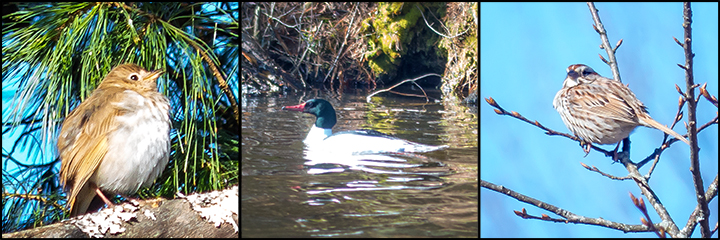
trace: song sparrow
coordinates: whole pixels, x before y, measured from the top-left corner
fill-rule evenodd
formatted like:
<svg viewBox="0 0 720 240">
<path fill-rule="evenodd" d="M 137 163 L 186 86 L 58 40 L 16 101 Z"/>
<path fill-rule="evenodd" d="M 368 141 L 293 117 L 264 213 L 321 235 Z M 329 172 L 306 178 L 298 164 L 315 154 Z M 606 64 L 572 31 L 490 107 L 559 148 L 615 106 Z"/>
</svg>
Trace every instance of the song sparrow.
<svg viewBox="0 0 720 240">
<path fill-rule="evenodd" d="M 643 103 L 637 99 L 631 90 L 620 82 L 600 76 L 591 68 L 582 64 L 575 64 L 567 68 L 567 76 L 563 83 L 563 87 L 556 95 L 553 102 L 553 106 L 559 113 L 563 121 L 570 131 L 580 138 L 589 143 L 606 144 L 616 143 L 625 138 L 638 126 L 644 126 L 658 129 L 688 144 L 688 140 L 672 130 L 652 119 L 649 115 Z M 590 152 L 588 144 L 585 151 Z"/>
</svg>

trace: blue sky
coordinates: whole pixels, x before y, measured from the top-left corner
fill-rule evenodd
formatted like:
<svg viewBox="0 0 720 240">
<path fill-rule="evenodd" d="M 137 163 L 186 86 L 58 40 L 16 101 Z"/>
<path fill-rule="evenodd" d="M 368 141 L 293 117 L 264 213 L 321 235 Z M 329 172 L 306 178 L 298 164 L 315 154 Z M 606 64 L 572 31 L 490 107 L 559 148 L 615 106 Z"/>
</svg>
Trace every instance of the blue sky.
<svg viewBox="0 0 720 240">
<path fill-rule="evenodd" d="M 493 97 L 504 109 L 515 111 L 552 129 L 568 132 L 552 105 L 552 98 L 561 87 L 568 65 L 579 63 L 588 64 L 601 75 L 611 77 L 611 70 L 599 59 L 598 54 L 607 55 L 600 47 L 600 38 L 592 27 L 593 23 L 586 3 L 481 3 L 481 98 Z M 637 225 L 642 215 L 631 203 L 628 194 L 642 196 L 634 181 L 615 181 L 584 169 L 579 163 L 596 166 L 606 173 L 624 177 L 628 172 L 619 164 L 612 164 L 611 160 L 594 151 L 585 157 L 577 142 L 558 136 L 548 136 L 540 129 L 510 117 L 495 114 L 492 107 L 483 101 L 480 105 L 481 121 L 481 179 L 506 187 L 580 215 Z M 685 88 L 683 71 L 676 65 L 685 61 L 683 51 L 671 37 L 682 39 L 682 3 L 595 3 L 613 46 L 621 37 L 625 41 L 616 53 L 622 79 L 646 105 L 654 119 L 668 126 L 676 113 L 678 97 L 674 84 Z M 481 189 L 480 212 L 481 237 L 655 237 L 650 233 L 628 233 L 596 226 L 554 223 L 518 218 L 512 211 L 526 208 L 529 214 L 537 216 L 544 214 L 559 218 L 554 214 L 487 189 Z M 679 141 L 665 151 L 649 183 L 681 229 L 695 206 L 693 185 L 689 171 L 689 147 Z M 693 43 L 696 83 L 707 83 L 711 94 L 718 95 L 718 2 L 712 3 L 693 3 Z M 718 173 L 718 129 L 715 125 L 699 134 L 701 166 L 706 187 Z M 632 144 L 631 160 L 637 161 L 649 155 L 660 144 L 662 131 L 639 126 L 631 136 Z M 701 99 L 698 117 L 701 126 L 717 115 L 717 108 Z M 680 134 L 686 134 L 682 121 L 675 129 Z M 711 204 L 711 212 L 717 213 L 717 198 Z M 651 209 L 652 221 L 659 222 L 657 214 Z M 710 223 L 717 223 L 717 214 L 712 214 Z M 646 174 L 649 167 L 643 167 L 639 172 Z M 698 237 L 698 228 L 693 236 Z"/>
</svg>

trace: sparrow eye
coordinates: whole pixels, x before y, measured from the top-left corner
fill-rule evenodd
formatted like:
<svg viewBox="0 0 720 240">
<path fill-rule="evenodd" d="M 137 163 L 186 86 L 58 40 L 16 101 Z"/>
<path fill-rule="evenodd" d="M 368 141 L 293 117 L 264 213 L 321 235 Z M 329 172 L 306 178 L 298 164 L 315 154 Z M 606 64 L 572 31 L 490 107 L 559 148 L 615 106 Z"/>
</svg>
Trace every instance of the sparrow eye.
<svg viewBox="0 0 720 240">
<path fill-rule="evenodd" d="M 136 74 L 134 73 L 130 75 L 129 78 L 134 81 L 135 81 L 139 80 L 139 76 Z"/>
<path fill-rule="evenodd" d="M 595 72 L 591 69 L 585 69 L 582 71 L 582 75 L 585 76 L 587 76 L 594 73 Z"/>
</svg>

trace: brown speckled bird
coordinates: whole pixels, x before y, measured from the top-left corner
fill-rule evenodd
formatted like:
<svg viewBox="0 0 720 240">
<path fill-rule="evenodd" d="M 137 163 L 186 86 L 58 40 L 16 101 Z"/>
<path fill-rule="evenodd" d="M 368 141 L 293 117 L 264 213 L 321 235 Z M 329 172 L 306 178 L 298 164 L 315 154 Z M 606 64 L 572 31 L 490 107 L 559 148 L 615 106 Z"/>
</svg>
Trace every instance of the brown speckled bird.
<svg viewBox="0 0 720 240">
<path fill-rule="evenodd" d="M 553 104 L 565 124 L 572 133 L 589 143 L 606 144 L 614 144 L 627 137 L 638 125 L 658 129 L 688 144 L 688 140 L 681 135 L 654 120 L 648 113 L 644 104 L 636 98 L 633 92 L 619 81 L 602 77 L 591 68 L 582 64 L 575 64 L 567 67 L 567 76 L 563 83 L 563 87 L 555 96 Z M 588 146 L 585 151 L 590 151 Z"/>
</svg>

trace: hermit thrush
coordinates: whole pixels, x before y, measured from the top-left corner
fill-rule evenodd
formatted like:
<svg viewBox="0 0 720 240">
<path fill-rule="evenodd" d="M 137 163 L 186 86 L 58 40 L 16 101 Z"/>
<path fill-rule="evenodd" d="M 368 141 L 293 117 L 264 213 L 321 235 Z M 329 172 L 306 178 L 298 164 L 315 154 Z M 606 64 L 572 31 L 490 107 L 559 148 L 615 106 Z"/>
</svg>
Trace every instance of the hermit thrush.
<svg viewBox="0 0 720 240">
<path fill-rule="evenodd" d="M 135 193 L 139 188 L 151 185 L 164 169 L 169 159 L 170 144 L 169 133 L 170 128 L 169 111 L 169 101 L 157 89 L 157 80 L 163 70 L 148 71 L 134 64 L 123 64 L 112 69 L 93 93 L 66 117 L 61 130 L 57 145 L 61 160 L 60 180 L 68 194 L 68 203 L 72 217 L 86 212 L 96 194 L 108 204 L 112 205 L 102 193 L 119 194 Z"/>
</svg>

